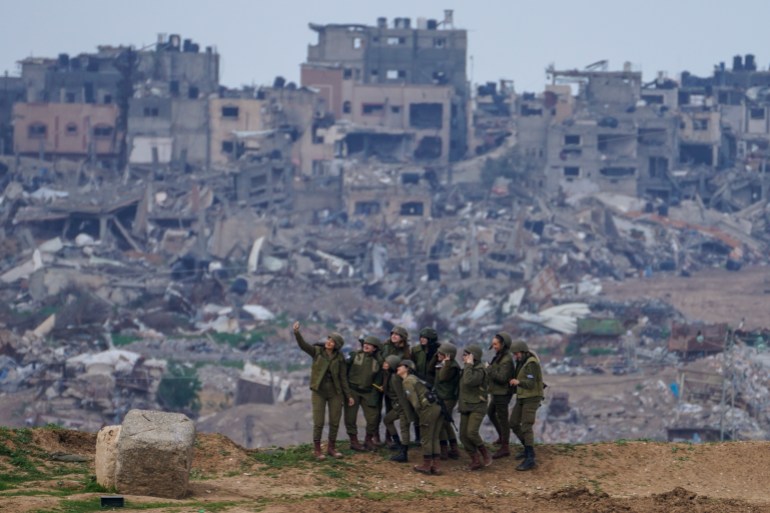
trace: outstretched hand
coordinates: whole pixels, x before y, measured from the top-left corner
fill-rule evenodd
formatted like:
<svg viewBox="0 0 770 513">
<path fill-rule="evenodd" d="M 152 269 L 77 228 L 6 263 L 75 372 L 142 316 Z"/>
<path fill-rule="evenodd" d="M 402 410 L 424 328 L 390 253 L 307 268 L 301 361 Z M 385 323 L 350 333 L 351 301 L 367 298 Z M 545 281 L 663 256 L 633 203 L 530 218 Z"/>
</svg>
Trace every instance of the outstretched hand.
<svg viewBox="0 0 770 513">
<path fill-rule="evenodd" d="M 299 321 L 295 321 L 295 322 L 293 325 L 293 331 L 295 332 L 299 332 L 300 330 L 300 325 Z"/>
</svg>

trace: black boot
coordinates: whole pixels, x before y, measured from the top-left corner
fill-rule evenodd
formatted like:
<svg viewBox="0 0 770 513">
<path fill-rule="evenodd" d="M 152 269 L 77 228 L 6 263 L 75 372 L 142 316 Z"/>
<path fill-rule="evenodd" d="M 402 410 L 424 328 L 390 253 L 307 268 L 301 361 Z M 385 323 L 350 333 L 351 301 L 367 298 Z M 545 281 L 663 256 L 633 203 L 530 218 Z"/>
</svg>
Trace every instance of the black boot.
<svg viewBox="0 0 770 513">
<path fill-rule="evenodd" d="M 408 446 L 401 444 L 398 453 L 390 457 L 390 461 L 398 462 L 402 463 L 408 461 Z"/>
<path fill-rule="evenodd" d="M 526 447 L 523 446 L 520 451 L 519 451 L 515 454 L 514 458 L 518 460 L 522 460 L 526 458 Z"/>
<path fill-rule="evenodd" d="M 390 445 L 389 444 L 389 449 L 392 451 L 400 451 L 401 443 L 401 441 L 399 435 L 392 435 L 391 437 L 392 441 Z"/>
<path fill-rule="evenodd" d="M 535 455 L 533 446 L 525 446 L 525 458 L 523 462 L 519 464 L 516 468 L 517 471 L 525 471 L 530 470 L 535 467 Z"/>
<path fill-rule="evenodd" d="M 420 446 L 421 444 L 421 438 L 420 425 L 416 423 L 414 425 L 414 432 L 415 436 L 413 442 L 416 446 Z"/>
</svg>

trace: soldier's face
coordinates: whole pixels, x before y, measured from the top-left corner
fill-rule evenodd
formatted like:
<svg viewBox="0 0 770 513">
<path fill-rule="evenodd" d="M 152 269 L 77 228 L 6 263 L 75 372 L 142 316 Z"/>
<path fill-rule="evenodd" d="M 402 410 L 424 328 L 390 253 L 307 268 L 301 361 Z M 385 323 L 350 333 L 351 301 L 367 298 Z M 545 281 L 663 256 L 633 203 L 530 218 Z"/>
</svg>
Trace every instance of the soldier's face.
<svg viewBox="0 0 770 513">
<path fill-rule="evenodd" d="M 499 352 L 502 349 L 503 345 L 499 339 L 498 338 L 494 338 L 492 342 L 492 347 L 495 351 Z"/>
<path fill-rule="evenodd" d="M 330 350 L 330 351 L 335 349 L 336 345 L 334 341 L 331 337 L 328 337 L 324 345 L 325 349 Z"/>
<path fill-rule="evenodd" d="M 364 343 L 363 346 L 363 352 L 367 353 L 371 353 L 375 351 L 375 346 L 367 343 Z"/>
<path fill-rule="evenodd" d="M 405 378 L 408 374 L 408 369 L 405 365 L 400 365 L 397 369 L 397 373 L 399 377 Z"/>
<path fill-rule="evenodd" d="M 515 351 L 514 356 L 517 361 L 520 361 L 522 359 L 523 353 L 521 352 L 516 352 Z"/>
<path fill-rule="evenodd" d="M 395 345 L 399 346 L 403 344 L 402 336 L 394 332 L 392 333 L 391 334 L 391 340 Z"/>
<path fill-rule="evenodd" d="M 390 365 L 389 365 L 386 360 L 382 365 L 383 370 L 387 371 L 390 370 Z"/>
<path fill-rule="evenodd" d="M 422 346 L 424 346 L 428 344 L 428 339 L 425 337 L 420 337 L 419 341 Z"/>
</svg>

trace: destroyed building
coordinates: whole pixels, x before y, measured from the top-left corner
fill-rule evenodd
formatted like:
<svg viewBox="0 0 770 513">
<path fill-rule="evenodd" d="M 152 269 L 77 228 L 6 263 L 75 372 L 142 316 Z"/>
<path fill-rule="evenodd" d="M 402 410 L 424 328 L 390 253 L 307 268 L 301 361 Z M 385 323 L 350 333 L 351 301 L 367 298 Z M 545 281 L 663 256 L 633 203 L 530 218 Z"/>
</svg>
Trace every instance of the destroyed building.
<svg viewBox="0 0 770 513">
<path fill-rule="evenodd" d="M 308 47 L 307 59 L 301 70 L 301 85 L 317 89 L 326 100 L 335 119 L 352 123 L 343 139 L 347 153 L 361 153 L 399 162 L 413 160 L 435 160 L 442 163 L 464 157 L 468 146 L 468 111 L 470 95 L 466 71 L 467 36 L 465 30 L 454 28 L 452 10 L 446 10 L 444 20 L 418 18 L 413 28 L 411 18 L 396 18 L 389 24 L 387 18 L 378 18 L 376 25 L 350 24 L 309 25 L 318 35 L 318 42 Z"/>
</svg>

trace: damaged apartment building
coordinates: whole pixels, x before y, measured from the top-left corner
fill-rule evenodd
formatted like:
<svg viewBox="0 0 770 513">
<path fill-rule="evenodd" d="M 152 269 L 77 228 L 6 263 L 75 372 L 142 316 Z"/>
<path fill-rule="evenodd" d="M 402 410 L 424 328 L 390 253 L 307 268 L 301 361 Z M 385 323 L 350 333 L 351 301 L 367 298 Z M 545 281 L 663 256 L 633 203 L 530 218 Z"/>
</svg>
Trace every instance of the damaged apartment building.
<svg viewBox="0 0 770 513">
<path fill-rule="evenodd" d="M 187 163 L 204 164 L 208 163 L 207 126 L 207 96 L 219 89 L 219 56 L 211 45 L 202 52 L 198 44 L 175 35 L 159 35 L 157 43 L 149 49 L 136 49 L 124 46 L 99 46 L 97 53 L 84 53 L 73 57 L 63 53 L 56 58 L 27 58 L 21 61 L 21 78 L 26 88 L 25 102 L 14 104 L 14 153 L 54 160 L 61 158 L 80 158 L 112 168 L 121 168 L 126 164 L 174 163 L 183 166 Z"/>
<path fill-rule="evenodd" d="M 683 71 L 680 83 L 670 79 L 661 73 L 651 82 L 642 82 L 642 75 L 626 63 L 622 71 L 609 71 L 607 61 L 600 61 L 581 69 L 556 70 L 552 65 L 547 71 L 552 81 L 541 95 L 526 93 L 516 98 L 515 115 L 516 141 L 522 154 L 544 170 L 537 183 L 552 196 L 612 192 L 652 199 L 668 204 L 698 197 L 707 204 L 730 211 L 738 210 L 767 197 L 766 173 L 770 144 L 770 71 L 758 71 L 753 55 L 735 56 L 731 70 L 722 63 L 715 67 L 714 77 L 700 78 Z"/>
<path fill-rule="evenodd" d="M 310 28 L 318 34 L 318 42 L 308 47 L 307 61 L 301 67 L 301 85 L 316 89 L 325 100 L 335 123 L 330 126 L 321 122 L 312 127 L 316 144 L 332 146 L 333 157 L 375 157 L 381 161 L 403 163 L 410 162 L 442 165 L 465 156 L 468 144 L 468 109 L 470 93 L 466 71 L 467 35 L 465 30 L 454 28 L 452 11 L 447 9 L 443 20 L 418 18 L 413 26 L 411 18 L 394 18 L 390 24 L 385 17 L 378 18 L 376 26 L 357 24 L 310 24 Z M 303 168 L 304 173 L 329 174 L 334 160 L 322 156 Z"/>
</svg>

